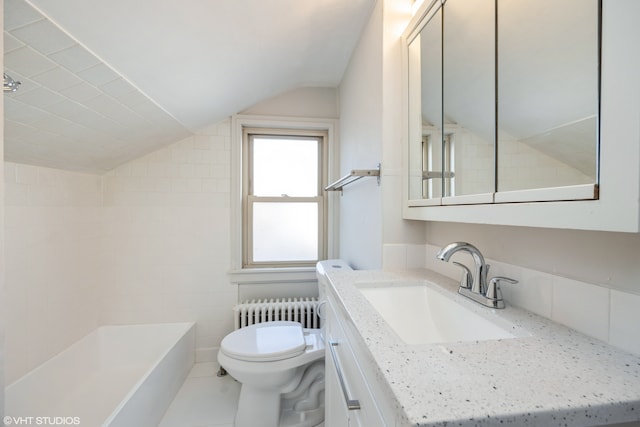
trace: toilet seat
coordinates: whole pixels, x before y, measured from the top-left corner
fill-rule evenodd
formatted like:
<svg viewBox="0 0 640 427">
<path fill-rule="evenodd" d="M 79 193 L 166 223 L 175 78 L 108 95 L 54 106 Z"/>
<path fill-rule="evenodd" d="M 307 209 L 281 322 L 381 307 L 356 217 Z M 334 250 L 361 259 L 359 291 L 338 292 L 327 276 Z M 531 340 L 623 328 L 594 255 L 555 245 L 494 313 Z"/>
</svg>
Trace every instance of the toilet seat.
<svg viewBox="0 0 640 427">
<path fill-rule="evenodd" d="M 300 323 L 289 321 L 277 321 L 256 324 L 239 329 L 229 334 L 222 340 L 220 349 L 222 353 L 233 359 L 254 362 L 262 362 L 277 361 L 295 357 L 305 352 L 306 344 L 303 329 Z"/>
</svg>

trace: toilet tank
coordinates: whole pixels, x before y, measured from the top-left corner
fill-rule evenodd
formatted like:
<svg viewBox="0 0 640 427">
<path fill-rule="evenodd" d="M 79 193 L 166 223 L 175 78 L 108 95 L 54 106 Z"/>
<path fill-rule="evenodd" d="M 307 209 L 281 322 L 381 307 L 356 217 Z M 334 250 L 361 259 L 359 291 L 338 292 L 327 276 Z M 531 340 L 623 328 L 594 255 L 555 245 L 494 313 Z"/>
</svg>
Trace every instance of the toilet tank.
<svg viewBox="0 0 640 427">
<path fill-rule="evenodd" d="M 326 291 L 328 284 L 327 272 L 338 271 L 353 270 L 344 260 L 338 259 L 329 260 L 319 261 L 316 265 L 316 275 L 318 283 L 318 288 L 320 305 L 319 310 L 321 336 L 324 340 L 324 328 L 325 324 L 324 305 L 326 302 Z"/>
</svg>

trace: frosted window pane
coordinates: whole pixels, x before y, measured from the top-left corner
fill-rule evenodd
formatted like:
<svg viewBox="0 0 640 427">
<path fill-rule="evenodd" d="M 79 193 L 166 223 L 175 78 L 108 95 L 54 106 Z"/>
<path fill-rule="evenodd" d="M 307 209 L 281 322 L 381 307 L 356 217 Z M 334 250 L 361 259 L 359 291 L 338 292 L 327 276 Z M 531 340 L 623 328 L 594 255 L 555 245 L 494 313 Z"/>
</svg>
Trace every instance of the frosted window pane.
<svg viewBox="0 0 640 427">
<path fill-rule="evenodd" d="M 318 259 L 318 205 L 314 203 L 253 203 L 253 262 L 281 261 L 314 261 Z"/>
<path fill-rule="evenodd" d="M 263 138 L 255 136 L 253 140 L 253 195 L 265 197 L 286 195 L 297 197 L 313 197 L 318 195 L 318 139 L 291 139 Z"/>
</svg>

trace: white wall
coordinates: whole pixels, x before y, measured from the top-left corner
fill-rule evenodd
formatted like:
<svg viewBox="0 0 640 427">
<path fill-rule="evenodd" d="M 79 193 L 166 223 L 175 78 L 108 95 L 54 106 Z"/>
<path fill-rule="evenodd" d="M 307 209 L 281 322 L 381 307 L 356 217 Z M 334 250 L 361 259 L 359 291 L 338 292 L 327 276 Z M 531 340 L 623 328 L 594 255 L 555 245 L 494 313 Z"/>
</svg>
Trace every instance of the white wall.
<svg viewBox="0 0 640 427">
<path fill-rule="evenodd" d="M 384 0 L 383 5 L 382 50 L 383 58 L 382 71 L 382 132 L 383 178 L 382 184 L 383 196 L 382 203 L 383 223 L 383 267 L 396 255 L 397 243 L 407 243 L 411 245 L 424 243 L 424 223 L 413 221 L 402 220 L 402 204 L 403 166 L 405 159 L 403 142 L 407 129 L 403 113 L 406 107 L 407 101 L 403 94 L 403 84 L 406 77 L 402 68 L 402 45 L 400 37 L 411 17 L 411 7 L 413 2 L 409 0 Z M 423 254 L 419 251 L 408 251 L 406 267 L 414 266 Z"/>
<path fill-rule="evenodd" d="M 375 179 L 364 179 L 345 188 L 343 196 L 340 200 L 340 256 L 357 269 L 381 268 L 390 259 L 397 259 L 404 254 L 405 248 L 402 243 L 419 243 L 424 241 L 423 225 L 402 220 L 402 140 L 404 131 L 402 86 L 403 80 L 401 65 L 402 52 L 400 36 L 410 18 L 411 1 L 405 0 L 380 0 L 377 4 L 363 33 L 340 85 L 341 169 L 344 175 L 352 169 L 366 169 L 375 167 L 378 162 L 382 162 L 382 173 L 381 186 L 377 186 Z M 422 259 L 422 252 L 410 258 L 415 260 Z"/>
<path fill-rule="evenodd" d="M 248 115 L 259 115 L 316 118 L 337 118 L 339 114 L 338 105 L 337 92 L 335 88 L 313 87 L 304 87 L 289 91 L 272 98 L 259 103 L 241 112 L 241 114 Z"/>
<path fill-rule="evenodd" d="M 340 174 L 344 175 L 353 169 L 374 169 L 382 160 L 382 47 L 382 2 L 378 2 L 356 48 L 339 88 L 340 116 L 340 138 L 341 142 L 340 159 Z M 380 268 L 382 259 L 382 193 L 374 178 L 364 178 L 346 187 L 340 201 L 340 256 L 354 268 L 363 269 Z"/>
<path fill-rule="evenodd" d="M 4 319 L 7 323 L 5 334 L 6 353 L 5 358 L 6 382 L 11 382 L 59 352 L 97 326 L 99 308 L 97 297 L 103 274 L 100 252 L 102 236 L 101 180 L 98 176 L 4 162 L 5 199 L 4 208 L 5 221 L 4 228 L 6 248 L 4 273 L 6 282 L 6 303 Z"/>
</svg>

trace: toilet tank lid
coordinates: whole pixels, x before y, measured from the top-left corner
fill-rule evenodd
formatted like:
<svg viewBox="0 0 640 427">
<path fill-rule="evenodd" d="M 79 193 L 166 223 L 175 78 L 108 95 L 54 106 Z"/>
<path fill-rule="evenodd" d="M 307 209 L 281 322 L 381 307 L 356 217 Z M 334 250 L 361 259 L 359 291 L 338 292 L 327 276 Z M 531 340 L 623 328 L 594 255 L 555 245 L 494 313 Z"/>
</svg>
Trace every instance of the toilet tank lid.
<svg viewBox="0 0 640 427">
<path fill-rule="evenodd" d="M 228 356 L 235 359 L 249 361 L 275 361 L 294 357 L 304 352 L 306 345 L 302 326 L 299 322 L 285 321 L 276 321 L 256 324 L 239 329 L 226 336 L 221 343 L 221 351 Z"/>
<path fill-rule="evenodd" d="M 323 275 L 330 271 L 348 271 L 352 269 L 347 262 L 341 259 L 332 259 L 328 260 L 319 261 L 316 265 L 316 270 L 318 274 Z"/>
</svg>

